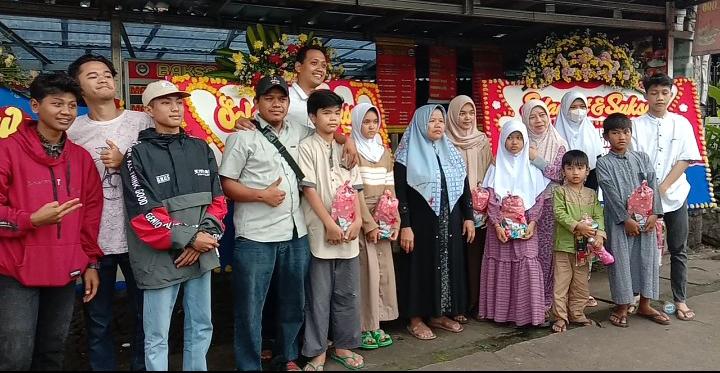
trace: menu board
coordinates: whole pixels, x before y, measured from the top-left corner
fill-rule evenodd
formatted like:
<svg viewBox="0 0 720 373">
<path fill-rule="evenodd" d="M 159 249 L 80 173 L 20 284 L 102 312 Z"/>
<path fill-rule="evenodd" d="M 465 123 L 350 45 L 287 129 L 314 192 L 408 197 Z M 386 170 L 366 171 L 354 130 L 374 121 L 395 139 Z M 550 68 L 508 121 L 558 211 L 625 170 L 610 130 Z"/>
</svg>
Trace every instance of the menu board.
<svg viewBox="0 0 720 373">
<path fill-rule="evenodd" d="M 457 57 L 455 49 L 442 46 L 433 46 L 429 48 L 429 98 L 435 100 L 450 100 L 456 96 L 457 92 Z"/>
<path fill-rule="evenodd" d="M 385 113 L 386 123 L 390 126 L 408 126 L 416 107 L 416 76 L 414 44 L 410 41 L 385 41 L 377 40 L 376 46 L 377 54 L 376 62 L 377 82 L 383 102 Z"/>
</svg>

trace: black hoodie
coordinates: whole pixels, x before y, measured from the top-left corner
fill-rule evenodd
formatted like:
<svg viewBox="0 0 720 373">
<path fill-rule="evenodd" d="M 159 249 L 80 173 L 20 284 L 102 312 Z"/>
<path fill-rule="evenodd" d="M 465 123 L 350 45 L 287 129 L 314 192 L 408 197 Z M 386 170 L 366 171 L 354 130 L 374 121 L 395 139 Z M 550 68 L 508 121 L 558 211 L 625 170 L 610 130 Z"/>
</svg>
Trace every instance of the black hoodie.
<svg viewBox="0 0 720 373">
<path fill-rule="evenodd" d="M 205 141 L 188 136 L 182 129 L 177 135 L 159 134 L 153 127 L 140 132 L 137 143 L 128 148 L 121 171 L 125 196 L 124 200 L 129 217 L 128 244 L 131 264 L 139 289 L 159 289 L 196 278 L 219 265 L 217 252 L 213 250 L 203 253 L 195 264 L 177 269 L 174 262 L 176 256 L 187 246 L 194 235 L 200 230 L 221 237 L 223 229 L 222 221 L 227 211 L 225 198 L 221 189 L 214 153 Z"/>
</svg>

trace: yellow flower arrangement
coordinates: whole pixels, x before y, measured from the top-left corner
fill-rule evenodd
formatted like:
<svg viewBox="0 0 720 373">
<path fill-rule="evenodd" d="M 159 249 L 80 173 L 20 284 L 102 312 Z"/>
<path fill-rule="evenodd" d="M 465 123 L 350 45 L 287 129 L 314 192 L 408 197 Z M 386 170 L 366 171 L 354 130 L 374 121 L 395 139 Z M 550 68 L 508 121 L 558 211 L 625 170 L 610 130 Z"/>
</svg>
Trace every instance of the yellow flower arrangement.
<svg viewBox="0 0 720 373">
<path fill-rule="evenodd" d="M 593 35 L 587 30 L 581 33 L 577 31 L 562 39 L 554 35 L 548 36 L 544 41 L 528 52 L 526 59 L 526 67 L 523 73 L 523 81 L 526 87 L 533 88 L 542 88 L 558 81 L 570 82 L 575 81 L 599 81 L 614 86 L 638 89 L 641 77 L 637 69 L 637 64 L 633 59 L 627 46 L 618 44 L 615 39 L 611 40 L 605 34 L 599 33 Z"/>
<path fill-rule="evenodd" d="M 9 46 L 2 46 L 0 43 L 0 87 L 6 87 L 16 89 L 26 89 L 37 74 L 37 72 L 24 70 L 19 66 L 18 61 Z"/>
</svg>

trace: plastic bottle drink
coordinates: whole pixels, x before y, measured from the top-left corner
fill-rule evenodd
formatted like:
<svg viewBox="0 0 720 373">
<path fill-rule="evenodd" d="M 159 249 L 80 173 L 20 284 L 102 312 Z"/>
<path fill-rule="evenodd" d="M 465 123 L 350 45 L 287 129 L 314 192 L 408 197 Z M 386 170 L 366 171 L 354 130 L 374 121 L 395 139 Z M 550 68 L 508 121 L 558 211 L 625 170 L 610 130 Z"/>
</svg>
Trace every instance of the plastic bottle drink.
<svg viewBox="0 0 720 373">
<path fill-rule="evenodd" d="M 671 315 L 675 313 L 676 311 L 676 307 L 674 303 L 670 302 L 665 302 L 663 309 L 666 314 Z"/>
</svg>

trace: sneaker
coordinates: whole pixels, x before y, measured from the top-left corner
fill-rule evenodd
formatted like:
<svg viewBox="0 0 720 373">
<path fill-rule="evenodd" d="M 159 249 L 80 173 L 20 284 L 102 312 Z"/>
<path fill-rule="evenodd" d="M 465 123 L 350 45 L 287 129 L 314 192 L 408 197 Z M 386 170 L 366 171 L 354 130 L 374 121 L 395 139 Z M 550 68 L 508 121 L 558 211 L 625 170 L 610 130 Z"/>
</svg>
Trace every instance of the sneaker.
<svg viewBox="0 0 720 373">
<path fill-rule="evenodd" d="M 285 371 L 302 371 L 302 370 L 294 361 L 290 361 L 285 364 Z"/>
</svg>

